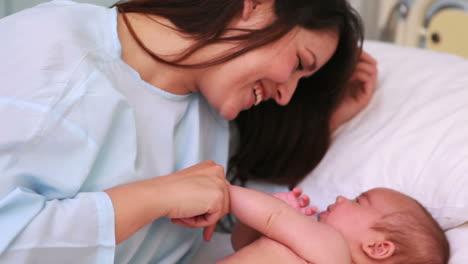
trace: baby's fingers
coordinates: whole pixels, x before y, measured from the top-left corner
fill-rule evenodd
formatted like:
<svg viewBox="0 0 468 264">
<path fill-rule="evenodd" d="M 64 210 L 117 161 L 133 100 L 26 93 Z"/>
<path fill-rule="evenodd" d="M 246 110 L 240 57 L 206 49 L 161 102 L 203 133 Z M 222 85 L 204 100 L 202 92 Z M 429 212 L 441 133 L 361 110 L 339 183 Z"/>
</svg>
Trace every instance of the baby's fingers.
<svg viewBox="0 0 468 264">
<path fill-rule="evenodd" d="M 315 214 L 317 211 L 318 210 L 317 207 L 308 207 L 304 208 L 301 208 L 301 212 L 305 215 L 307 216 L 311 216 Z"/>
<path fill-rule="evenodd" d="M 301 207 L 305 207 L 309 205 L 310 201 L 310 199 L 308 195 L 303 195 L 303 196 L 299 198 L 299 206 Z"/>
<path fill-rule="evenodd" d="M 291 192 L 293 193 L 296 198 L 300 196 L 301 195 L 303 191 L 302 192 L 302 188 L 298 187 L 295 187 Z"/>
</svg>

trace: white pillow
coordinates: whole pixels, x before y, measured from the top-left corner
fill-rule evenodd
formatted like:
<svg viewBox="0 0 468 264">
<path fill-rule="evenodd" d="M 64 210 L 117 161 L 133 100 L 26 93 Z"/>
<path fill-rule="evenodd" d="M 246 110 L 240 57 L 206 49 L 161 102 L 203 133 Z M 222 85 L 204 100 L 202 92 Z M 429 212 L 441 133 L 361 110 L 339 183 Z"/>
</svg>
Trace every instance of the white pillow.
<svg viewBox="0 0 468 264">
<path fill-rule="evenodd" d="M 377 59 L 379 71 L 379 81 L 377 90 L 368 107 L 355 118 L 338 129 L 334 135 L 334 140 L 329 150 L 320 164 L 300 185 L 312 198 L 312 204 L 316 205 L 322 210 L 340 194 L 351 198 L 366 190 L 376 187 L 386 187 L 398 190 L 420 201 L 432 214 L 445 230 L 468 222 L 468 60 L 455 56 L 376 42 L 366 42 L 365 49 Z M 463 243 L 468 246 L 468 235 Z"/>
<path fill-rule="evenodd" d="M 468 263 L 468 252 L 467 248 L 468 244 L 468 223 L 453 229 L 447 231 L 446 234 L 449 240 L 451 249 L 451 257 L 449 263 L 454 264 L 464 264 Z"/>
</svg>

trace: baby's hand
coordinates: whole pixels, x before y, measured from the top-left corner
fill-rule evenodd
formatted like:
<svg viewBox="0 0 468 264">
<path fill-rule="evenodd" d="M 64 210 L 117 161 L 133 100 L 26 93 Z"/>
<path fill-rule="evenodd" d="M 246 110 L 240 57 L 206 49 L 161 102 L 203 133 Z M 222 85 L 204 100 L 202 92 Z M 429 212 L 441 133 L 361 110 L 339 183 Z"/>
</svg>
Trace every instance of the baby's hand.
<svg viewBox="0 0 468 264">
<path fill-rule="evenodd" d="M 298 187 L 297 187 L 292 190 L 292 191 L 280 193 L 273 194 L 273 196 L 282 200 L 292 207 L 297 209 L 302 213 L 307 216 L 311 216 L 317 212 L 317 207 L 308 207 L 310 203 L 310 198 L 306 195 L 302 195 L 302 189 Z"/>
</svg>

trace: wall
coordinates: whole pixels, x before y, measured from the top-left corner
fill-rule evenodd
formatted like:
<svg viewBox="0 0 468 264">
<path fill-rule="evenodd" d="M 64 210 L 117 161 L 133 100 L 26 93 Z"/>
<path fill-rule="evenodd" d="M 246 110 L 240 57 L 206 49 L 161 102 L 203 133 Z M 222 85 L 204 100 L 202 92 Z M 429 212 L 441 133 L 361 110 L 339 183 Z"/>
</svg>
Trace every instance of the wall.
<svg viewBox="0 0 468 264">
<path fill-rule="evenodd" d="M 388 3 L 391 0 L 378 1 L 380 0 L 350 0 L 351 5 L 359 12 L 363 20 L 365 29 L 365 38 L 375 40 L 379 38 L 379 27 L 378 22 L 379 16 L 379 12 L 382 2 Z"/>
</svg>

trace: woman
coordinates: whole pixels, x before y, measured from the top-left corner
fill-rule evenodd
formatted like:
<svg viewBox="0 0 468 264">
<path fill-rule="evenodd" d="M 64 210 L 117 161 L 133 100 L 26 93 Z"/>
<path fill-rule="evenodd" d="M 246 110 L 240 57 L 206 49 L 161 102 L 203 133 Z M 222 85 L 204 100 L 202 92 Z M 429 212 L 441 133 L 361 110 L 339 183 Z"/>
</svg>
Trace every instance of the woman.
<svg viewBox="0 0 468 264">
<path fill-rule="evenodd" d="M 342 65 L 334 75 L 346 77 L 353 67 L 358 39 L 345 37 L 359 35 L 359 28 L 342 26 L 354 23 L 353 15 L 345 0 L 308 1 L 270 0 L 212 0 L 192 1 L 135 0 L 119 2 L 111 9 L 66 1 L 53 1 L 0 20 L 1 43 L 0 55 L 3 59 L 0 70 L 4 82 L 0 90 L 0 119 L 5 125 L 0 136 L 0 223 L 3 228 L 0 240 L 0 262 L 15 263 L 32 261 L 40 263 L 63 263 L 67 261 L 86 263 L 188 263 L 200 239 L 200 230 L 174 225 L 171 220 L 187 227 L 205 227 L 204 238 L 209 239 L 216 223 L 229 209 L 228 183 L 224 177 L 228 148 L 228 120 L 236 118 L 240 112 L 269 99 L 281 105 L 288 105 L 299 79 L 316 74 L 327 62 L 335 61 Z M 348 33 L 344 29 L 356 30 Z"/>
</svg>

